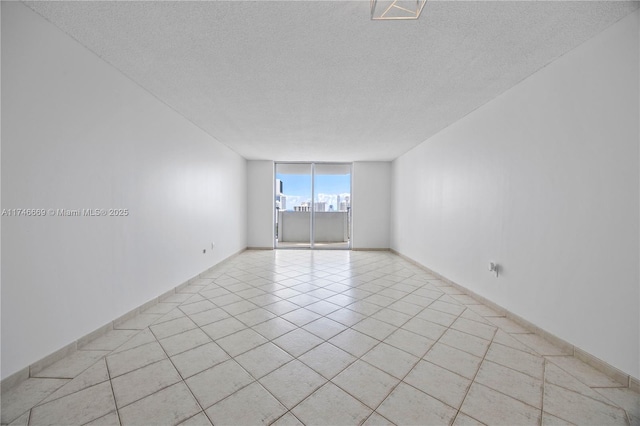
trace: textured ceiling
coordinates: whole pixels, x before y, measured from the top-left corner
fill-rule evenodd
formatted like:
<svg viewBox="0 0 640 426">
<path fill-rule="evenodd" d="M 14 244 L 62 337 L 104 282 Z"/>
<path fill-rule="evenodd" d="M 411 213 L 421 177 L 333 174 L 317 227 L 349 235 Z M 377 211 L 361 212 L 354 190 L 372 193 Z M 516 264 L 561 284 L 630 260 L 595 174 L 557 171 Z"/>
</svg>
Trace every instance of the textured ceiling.
<svg viewBox="0 0 640 426">
<path fill-rule="evenodd" d="M 327 1 L 83 2 L 27 2 L 32 8 L 206 132 L 248 159 L 337 161 L 393 159 L 521 81 L 561 55 L 589 39 L 638 7 L 638 2 L 550 1 L 428 1 L 418 21 L 370 21 L 368 1 Z"/>
</svg>

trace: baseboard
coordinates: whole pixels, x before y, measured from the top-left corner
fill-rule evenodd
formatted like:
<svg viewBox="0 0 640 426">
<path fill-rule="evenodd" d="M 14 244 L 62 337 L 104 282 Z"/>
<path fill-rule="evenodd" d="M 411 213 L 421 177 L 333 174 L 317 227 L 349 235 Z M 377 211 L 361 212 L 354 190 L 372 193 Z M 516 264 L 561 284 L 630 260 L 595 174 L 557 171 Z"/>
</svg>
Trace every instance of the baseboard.
<svg viewBox="0 0 640 426">
<path fill-rule="evenodd" d="M 391 249 L 389 248 L 353 248 L 350 250 L 355 251 L 391 251 Z"/>
<path fill-rule="evenodd" d="M 152 307 L 174 294 L 179 292 L 189 285 L 193 283 L 221 263 L 237 256 L 248 249 L 244 248 L 237 252 L 216 263 L 216 264 L 197 274 L 170 290 L 148 301 L 124 314 L 112 321 L 96 329 L 63 347 L 57 350 L 0 381 L 0 388 L 1 392 L 5 392 L 13 387 L 18 385 L 25 380 L 36 375 L 41 371 L 59 361 L 65 357 L 72 354 L 87 344 L 114 329 L 119 325 Z"/>
<path fill-rule="evenodd" d="M 444 282 L 464 292 L 471 297 L 513 321 L 530 332 L 539 336 L 594 368 L 622 385 L 640 393 L 640 380 L 622 371 L 606 362 L 563 339 L 541 328 L 529 321 L 515 314 L 486 298 L 453 281 L 394 249 L 389 249 L 392 253 L 397 255 L 407 261 L 434 275 Z"/>
<path fill-rule="evenodd" d="M 272 247 L 247 247 L 247 250 L 274 250 L 274 248 Z"/>
</svg>

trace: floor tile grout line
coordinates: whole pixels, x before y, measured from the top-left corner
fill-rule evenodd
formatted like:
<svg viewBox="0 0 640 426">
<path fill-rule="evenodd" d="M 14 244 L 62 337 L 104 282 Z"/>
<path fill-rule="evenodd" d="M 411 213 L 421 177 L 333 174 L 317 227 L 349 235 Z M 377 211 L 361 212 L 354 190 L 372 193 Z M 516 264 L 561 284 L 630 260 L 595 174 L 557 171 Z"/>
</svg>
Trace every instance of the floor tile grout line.
<svg viewBox="0 0 640 426">
<path fill-rule="evenodd" d="M 377 409 L 384 403 L 398 386 L 402 383 L 403 383 L 427 395 L 454 409 L 455 409 L 455 407 L 451 407 L 450 405 L 427 393 L 421 390 L 416 388 L 410 384 L 406 382 L 405 381 L 406 378 L 424 358 L 439 341 L 446 332 L 445 330 L 444 334 L 443 332 L 440 337 L 436 340 L 434 342 L 421 358 L 420 356 L 414 365 L 413 365 L 411 369 L 407 371 L 407 372 L 399 382 L 394 385 L 390 391 L 380 403 L 374 408 L 373 412 L 377 414 Z M 457 412 L 459 412 L 459 409 L 458 409 L 452 421 L 453 422 L 457 416 Z M 464 311 L 464 310 L 458 315 L 458 319 L 461 316 Z M 427 308 L 428 306 L 423 309 L 423 310 Z M 362 360 L 365 362 L 367 361 Z"/>
<path fill-rule="evenodd" d="M 452 422 L 453 424 L 460 413 L 465 401 L 467 398 L 471 388 L 476 381 L 476 378 L 484 362 L 494 340 L 497 333 L 498 329 L 496 329 L 489 345 L 488 345 L 484 355 L 481 360 L 475 373 L 473 378 L 471 380 L 464 397 L 462 399 L 458 408 L 458 411 Z M 469 414 L 463 413 L 470 417 L 472 417 Z"/>
<path fill-rule="evenodd" d="M 540 424 L 542 424 L 544 417 L 545 412 L 544 409 L 545 396 L 546 388 L 546 370 L 548 359 L 547 361 L 544 357 L 543 360 L 543 370 L 541 387 L 542 391 L 541 393 L 540 412 Z"/>
<path fill-rule="evenodd" d="M 159 341 L 152 329 L 151 332 L 154 336 L 159 345 L 165 354 L 165 355 L 177 373 L 181 380 L 180 380 L 188 390 L 191 395 L 200 409 L 205 415 L 208 419 L 213 425 L 213 423 L 206 413 L 200 402 L 197 398 L 176 366 L 173 361 Z M 151 394 L 147 395 L 142 398 L 137 401 L 139 401 L 150 396 L 170 387 L 175 385 L 176 383 L 170 385 Z M 198 414 L 197 412 L 194 416 Z"/>
<path fill-rule="evenodd" d="M 119 425 L 122 426 L 122 422 L 121 420 L 117 402 L 114 389 L 113 388 L 113 383 L 110 369 L 107 361 L 105 356 L 104 361 L 110 387 L 116 414 L 118 421 Z"/>
</svg>

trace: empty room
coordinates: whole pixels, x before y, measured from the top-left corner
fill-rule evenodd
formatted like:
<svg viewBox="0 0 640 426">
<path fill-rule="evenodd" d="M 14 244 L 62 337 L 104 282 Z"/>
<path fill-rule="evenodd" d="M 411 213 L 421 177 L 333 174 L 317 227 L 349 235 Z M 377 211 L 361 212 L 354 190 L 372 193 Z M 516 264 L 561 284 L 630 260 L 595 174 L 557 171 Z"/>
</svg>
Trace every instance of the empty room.
<svg viewBox="0 0 640 426">
<path fill-rule="evenodd" d="M 1 244 L 0 425 L 640 425 L 640 13 L 638 1 L 472 1 L 440 0 L 270 1 L 1 1 Z"/>
</svg>

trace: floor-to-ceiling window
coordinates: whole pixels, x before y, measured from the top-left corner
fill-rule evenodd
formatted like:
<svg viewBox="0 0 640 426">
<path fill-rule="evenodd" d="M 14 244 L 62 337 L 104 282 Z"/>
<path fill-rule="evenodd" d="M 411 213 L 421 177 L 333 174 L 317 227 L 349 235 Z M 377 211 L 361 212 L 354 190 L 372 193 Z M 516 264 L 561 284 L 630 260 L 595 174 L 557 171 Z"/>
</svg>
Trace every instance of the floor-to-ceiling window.
<svg viewBox="0 0 640 426">
<path fill-rule="evenodd" d="M 275 163 L 275 248 L 350 249 L 351 242 L 351 163 Z"/>
</svg>

